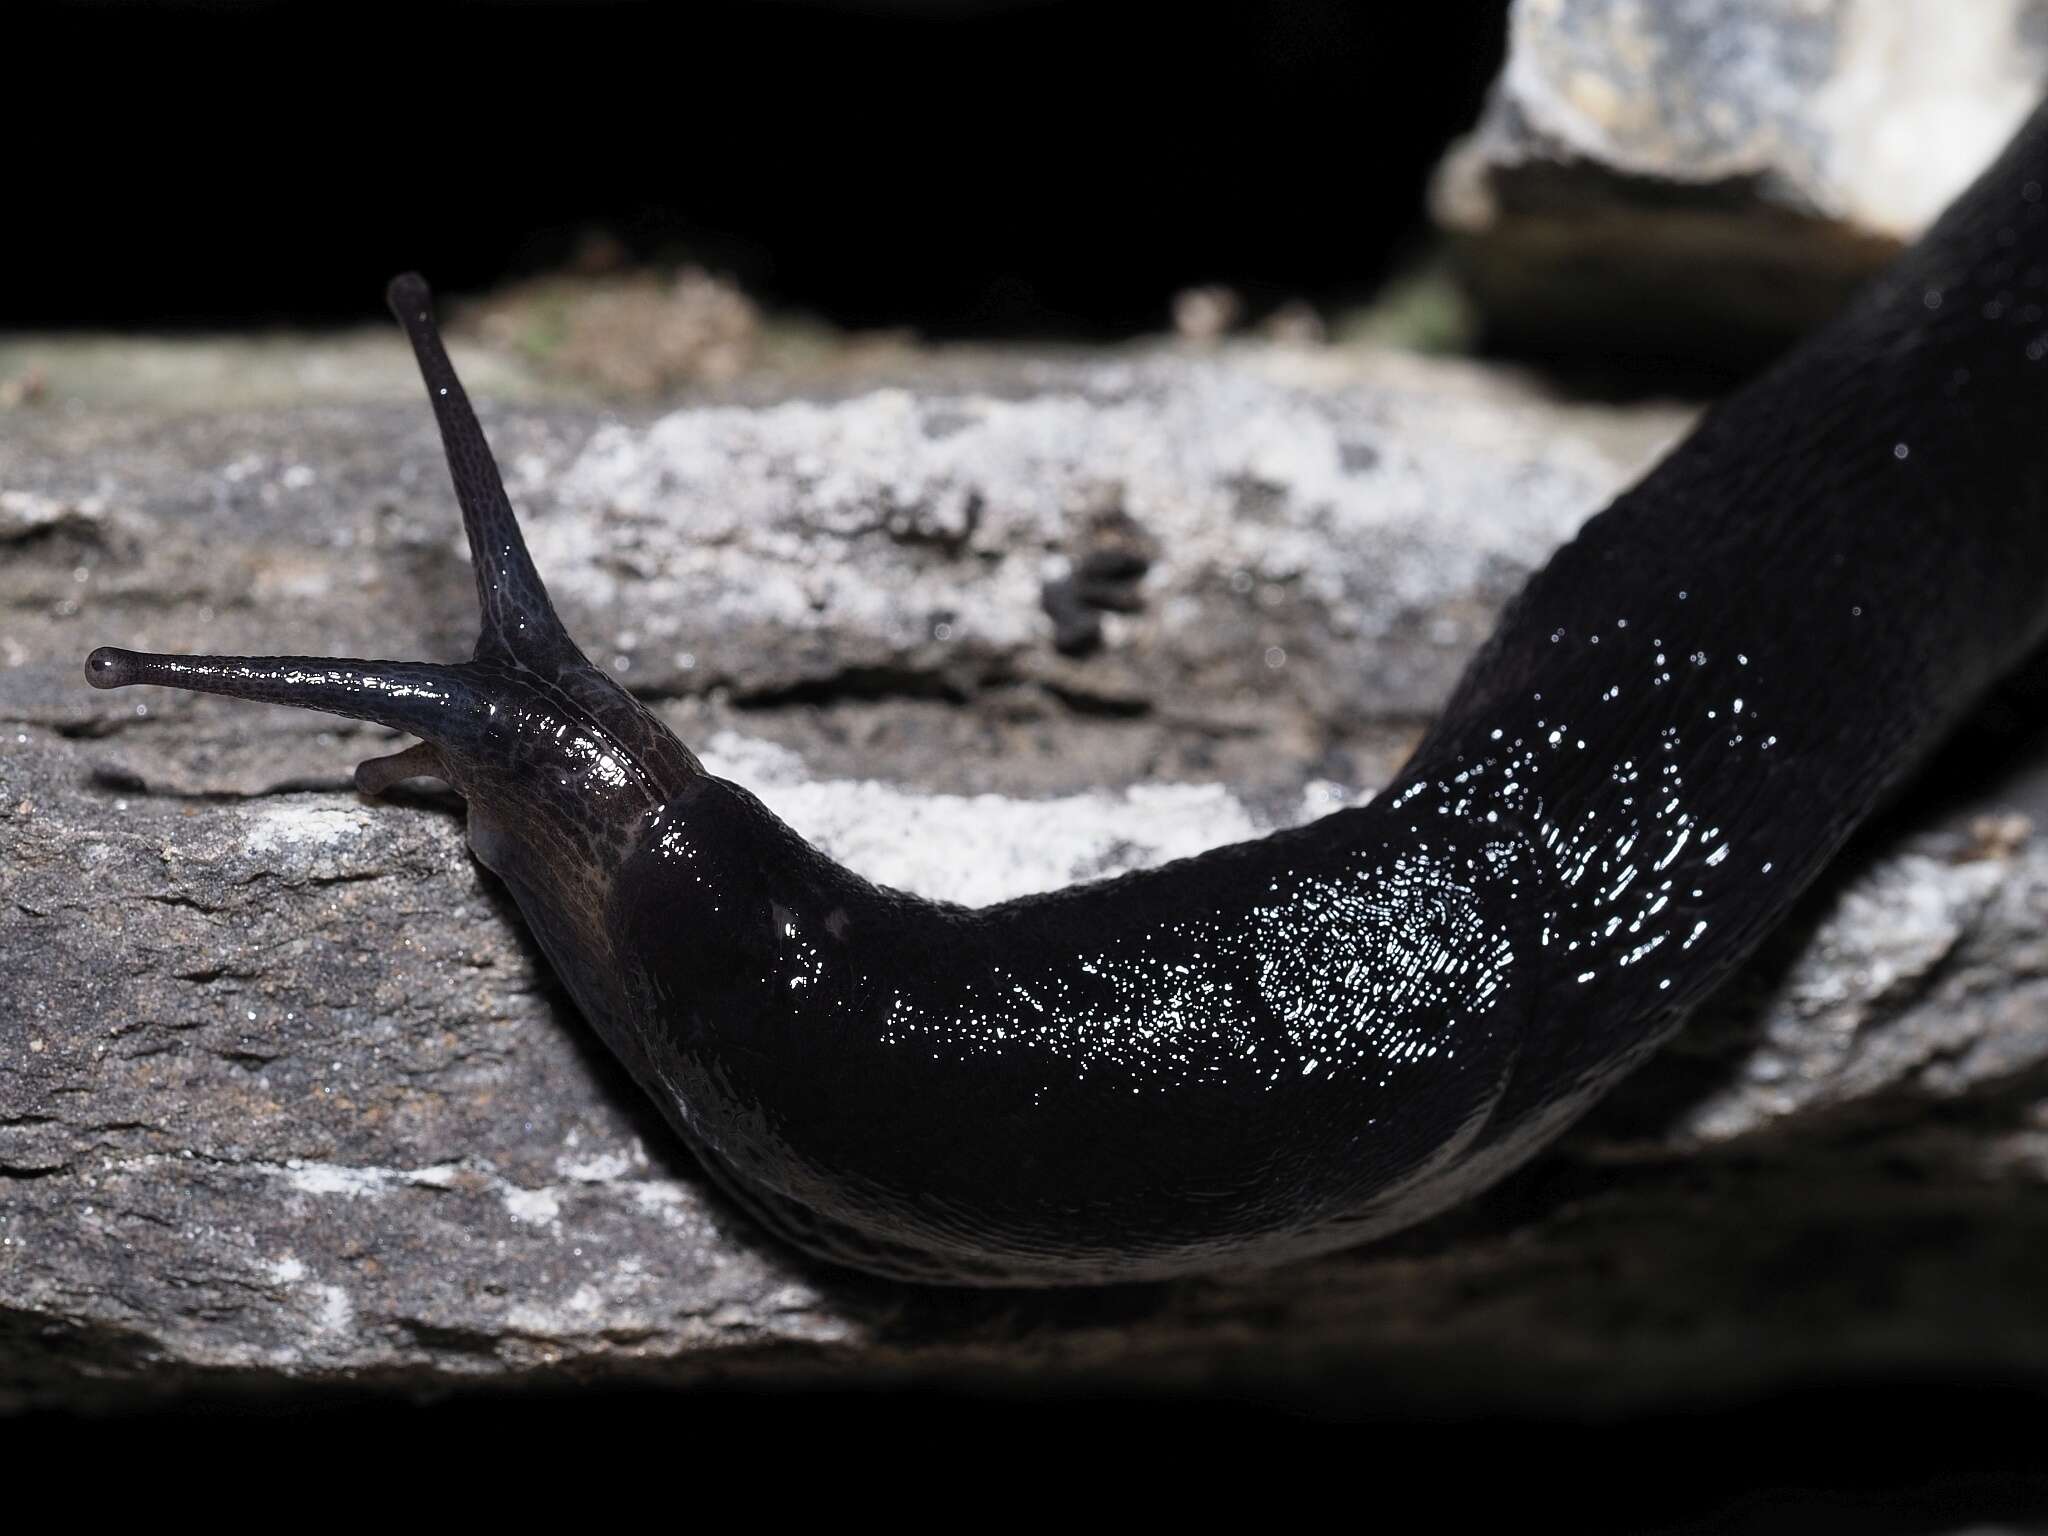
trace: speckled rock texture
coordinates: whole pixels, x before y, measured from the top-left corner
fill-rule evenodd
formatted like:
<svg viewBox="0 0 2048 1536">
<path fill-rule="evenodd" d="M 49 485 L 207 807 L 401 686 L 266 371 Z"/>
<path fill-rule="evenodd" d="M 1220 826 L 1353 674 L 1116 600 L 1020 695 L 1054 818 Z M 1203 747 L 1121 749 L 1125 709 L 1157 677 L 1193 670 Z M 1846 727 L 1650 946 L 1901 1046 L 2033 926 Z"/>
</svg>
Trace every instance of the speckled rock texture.
<svg viewBox="0 0 2048 1536">
<path fill-rule="evenodd" d="M 2048 749 L 2014 725 L 2039 716 L 2023 694 L 1990 711 L 1935 783 L 1906 798 L 1737 985 L 1558 1149 L 1471 1207 L 1381 1246 L 1271 1273 L 1057 1296 L 920 1292 L 804 1265 L 719 1200 L 567 1005 L 501 889 L 468 858 L 456 802 L 424 793 L 372 803 L 347 788 L 353 762 L 389 749 L 378 729 L 226 701 L 85 688 L 80 661 L 92 644 L 444 658 L 467 651 L 474 593 L 425 408 L 371 404 L 222 415 L 23 410 L 0 421 L 0 1402 L 110 1403 L 196 1389 L 445 1388 L 538 1381 L 939 1381 L 1007 1388 L 1157 1386 L 1460 1411 L 1700 1400 L 1727 1389 L 1873 1369 L 2048 1371 L 2048 854 L 2025 818 L 2048 807 Z M 535 406 L 485 410 L 538 558 L 574 631 L 724 771 L 864 874 L 930 894 L 978 902 L 1153 862 L 1306 818 L 1383 783 L 1525 573 L 1684 425 L 1683 410 L 1565 406 L 1505 373 L 1390 356 L 1250 350 L 1006 366 L 976 381 L 630 419 Z"/>
<path fill-rule="evenodd" d="M 1549 351 L 1743 363 L 1801 333 L 1917 234 L 2001 147 L 2048 85 L 2048 4 L 2026 0 L 1693 0 L 1679 5 L 1632 0 L 1513 0 L 1507 60 L 1478 128 L 1449 154 L 1436 180 L 1436 220 L 1458 237 L 1462 270 L 1497 334 Z"/>
</svg>

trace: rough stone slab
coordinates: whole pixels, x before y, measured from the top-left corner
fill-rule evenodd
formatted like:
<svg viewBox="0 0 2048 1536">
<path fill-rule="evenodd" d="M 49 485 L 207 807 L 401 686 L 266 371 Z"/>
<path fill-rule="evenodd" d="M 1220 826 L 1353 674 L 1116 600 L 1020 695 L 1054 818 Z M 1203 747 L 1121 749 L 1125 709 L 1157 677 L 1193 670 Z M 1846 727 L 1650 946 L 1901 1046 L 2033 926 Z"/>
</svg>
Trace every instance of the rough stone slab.
<svg viewBox="0 0 2048 1536">
<path fill-rule="evenodd" d="M 1468 1410 L 1682 1399 L 1832 1370 L 2047 1368 L 2048 855 L 2017 816 L 2048 808 L 2048 751 L 1969 754 L 2000 766 L 1906 807 L 1713 1009 L 1556 1151 L 1475 1206 L 1380 1247 L 1267 1274 L 1071 1296 L 959 1296 L 880 1284 L 803 1265 L 719 1202 L 571 1011 L 498 888 L 468 858 L 450 799 L 361 800 L 345 775 L 386 733 L 289 711 L 83 687 L 78 665 L 92 643 L 452 657 L 467 649 L 473 594 L 426 413 L 363 407 L 184 417 L 17 413 L 0 441 L 0 1397 L 82 1403 L 152 1391 L 346 1383 L 414 1391 L 542 1378 L 1187 1385 Z M 1394 358 L 1250 352 L 1018 366 L 981 382 L 627 420 L 557 409 L 486 413 L 568 622 L 730 774 L 863 873 L 930 894 L 979 901 L 1144 864 L 1303 819 L 1381 783 L 1527 569 L 1681 426 L 1684 412 L 1561 406 L 1508 375 Z M 1063 655 L 1042 589 L 1083 566 L 1106 525 L 1151 564 L 1105 596 L 1099 650 Z"/>
<path fill-rule="evenodd" d="M 1459 237 L 1462 270 L 1496 330 L 1517 340 L 1592 355 L 1669 351 L 1677 357 L 1738 359 L 1777 347 L 1809 327 L 1923 228 L 1998 151 L 2048 86 L 2048 4 L 2027 0 L 1708 0 L 1680 5 L 1621 0 L 1514 0 L 1507 60 L 1480 122 L 1441 167 L 1433 199 L 1438 223 Z"/>
</svg>

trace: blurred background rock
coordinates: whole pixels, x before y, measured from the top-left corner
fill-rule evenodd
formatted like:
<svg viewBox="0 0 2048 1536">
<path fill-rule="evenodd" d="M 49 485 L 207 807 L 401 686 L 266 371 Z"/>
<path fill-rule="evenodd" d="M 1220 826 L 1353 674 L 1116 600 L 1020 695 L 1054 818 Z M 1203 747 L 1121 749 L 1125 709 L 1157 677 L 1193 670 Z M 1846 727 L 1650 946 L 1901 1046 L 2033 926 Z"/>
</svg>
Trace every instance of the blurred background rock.
<svg viewBox="0 0 2048 1536">
<path fill-rule="evenodd" d="M 1677 371 L 1751 368 L 1838 307 L 1848 292 L 1911 241 L 2009 138 L 2048 82 L 2048 5 L 2023 0 L 1698 0 L 1662 5 L 1633 0 L 1518 0 L 1510 9 L 1507 60 L 1478 125 L 1444 161 L 1433 187 L 1434 216 L 1454 237 L 1458 276 L 1482 311 L 1491 342 L 1579 367 L 1627 360 Z"/>
</svg>

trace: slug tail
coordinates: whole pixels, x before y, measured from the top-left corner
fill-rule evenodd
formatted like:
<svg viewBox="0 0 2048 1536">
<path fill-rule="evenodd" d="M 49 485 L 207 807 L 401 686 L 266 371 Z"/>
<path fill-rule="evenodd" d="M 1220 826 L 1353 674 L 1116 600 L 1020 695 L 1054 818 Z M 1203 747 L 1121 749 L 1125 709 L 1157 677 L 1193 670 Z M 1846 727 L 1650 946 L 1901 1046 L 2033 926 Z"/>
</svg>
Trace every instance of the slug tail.
<svg viewBox="0 0 2048 1536">
<path fill-rule="evenodd" d="M 99 690 L 149 684 L 290 706 L 378 723 L 437 743 L 475 733 L 477 719 L 488 716 L 492 705 L 467 667 L 421 663 L 290 656 L 257 657 L 169 655 L 101 646 L 86 660 L 87 681 Z"/>
<path fill-rule="evenodd" d="M 419 274 L 408 272 L 393 279 L 386 290 L 387 303 L 408 337 L 433 406 L 472 555 L 483 621 L 473 659 L 524 664 L 537 671 L 552 672 L 567 664 L 587 664 L 557 616 L 525 544 L 498 469 L 479 422 L 441 341 L 429 287 Z"/>
</svg>

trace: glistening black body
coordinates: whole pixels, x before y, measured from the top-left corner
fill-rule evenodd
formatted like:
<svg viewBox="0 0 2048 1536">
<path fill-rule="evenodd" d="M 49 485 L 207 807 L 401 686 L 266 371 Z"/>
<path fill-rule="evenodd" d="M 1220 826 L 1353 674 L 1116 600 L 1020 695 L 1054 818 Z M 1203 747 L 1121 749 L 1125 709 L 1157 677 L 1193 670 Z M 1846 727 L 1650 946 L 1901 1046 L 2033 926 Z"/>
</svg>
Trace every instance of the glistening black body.
<svg viewBox="0 0 2048 1536">
<path fill-rule="evenodd" d="M 473 660 L 458 665 L 93 653 L 95 686 L 155 683 L 300 705 L 407 729 L 423 744 L 357 769 L 369 793 L 413 774 L 442 777 L 466 795 L 472 848 L 507 884 L 582 1010 L 719 1180 L 783 1235 L 824 1258 L 911 1280 L 987 1284 L 1080 1284 L 1268 1262 L 1353 1243 L 1426 1217 L 1524 1161 L 1649 1052 L 1785 912 L 1857 824 L 1970 703 L 2048 631 L 2048 312 L 2048 114 L 2037 113 L 2007 152 L 1886 277 L 1780 366 L 1729 400 L 1528 583 L 1399 780 L 1375 801 L 1304 828 L 1119 879 L 970 911 L 875 888 L 810 848 L 743 789 L 718 779 L 568 640 L 531 565 L 481 432 L 441 349 L 419 278 L 391 285 L 436 408 L 470 537 L 485 620 Z"/>
</svg>

